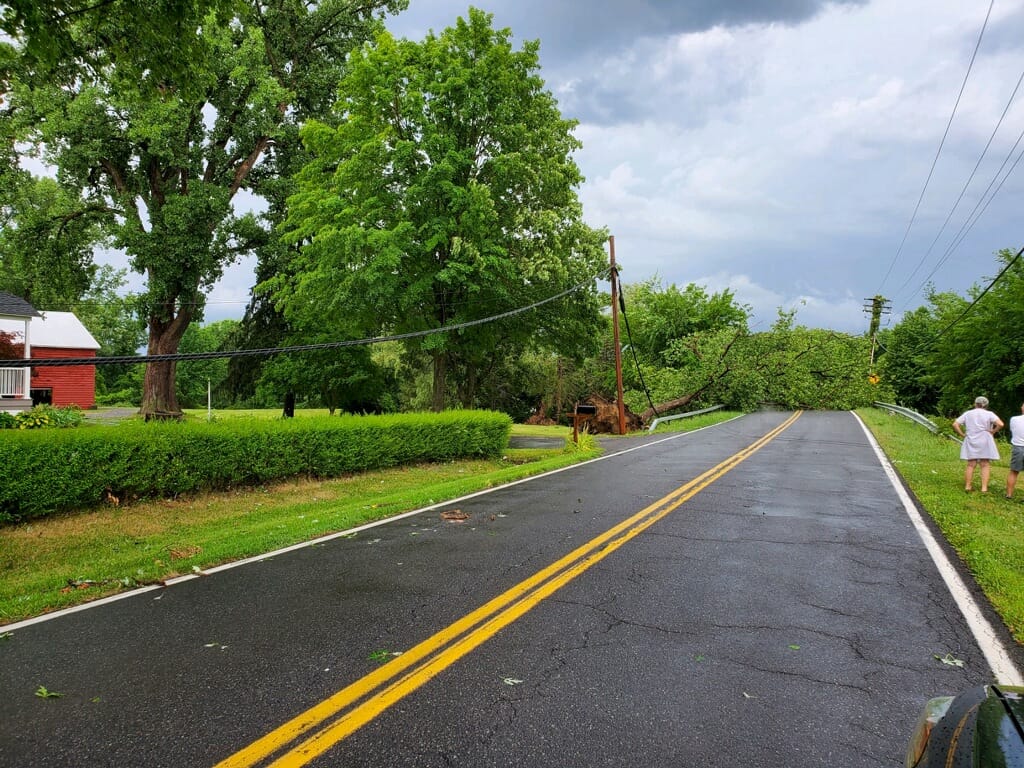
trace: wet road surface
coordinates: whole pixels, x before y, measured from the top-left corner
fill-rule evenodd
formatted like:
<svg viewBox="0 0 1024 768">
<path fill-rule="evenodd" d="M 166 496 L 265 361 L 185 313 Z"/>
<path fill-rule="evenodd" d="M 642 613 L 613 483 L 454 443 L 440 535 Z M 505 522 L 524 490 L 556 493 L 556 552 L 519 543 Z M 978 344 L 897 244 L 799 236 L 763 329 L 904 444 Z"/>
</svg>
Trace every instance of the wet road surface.
<svg viewBox="0 0 1024 768">
<path fill-rule="evenodd" d="M 693 433 L 635 441 L 633 450 L 456 503 L 466 521 L 446 522 L 436 510 L 19 629 L 0 644 L 0 766 L 197 766 L 230 765 L 397 766 L 900 766 L 909 731 L 926 699 L 991 680 L 992 672 L 946 589 L 855 417 L 847 413 L 804 413 L 787 426 L 788 413 L 758 413 Z M 45 700 L 33 695 L 40 684 L 64 697 Z M 317 751 L 302 745 L 311 735 L 319 739 Z M 963 667 L 940 663 L 947 654 Z"/>
</svg>

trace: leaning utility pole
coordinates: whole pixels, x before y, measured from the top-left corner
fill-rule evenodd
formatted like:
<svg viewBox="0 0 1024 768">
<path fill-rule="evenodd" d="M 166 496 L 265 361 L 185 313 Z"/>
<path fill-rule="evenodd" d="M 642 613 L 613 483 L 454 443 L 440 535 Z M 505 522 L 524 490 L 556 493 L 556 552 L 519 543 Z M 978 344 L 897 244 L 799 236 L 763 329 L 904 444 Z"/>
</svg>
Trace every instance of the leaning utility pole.
<svg viewBox="0 0 1024 768">
<path fill-rule="evenodd" d="M 616 375 L 617 393 L 618 434 L 625 435 L 626 431 L 623 386 L 623 379 L 618 319 L 619 299 L 618 273 L 615 258 L 614 236 L 609 236 L 611 296 L 613 332 L 614 358 Z"/>
<path fill-rule="evenodd" d="M 873 369 L 875 356 L 875 351 L 877 343 L 877 337 L 880 326 L 881 316 L 884 314 L 890 314 L 891 310 L 891 305 L 889 301 L 879 294 L 871 298 L 865 298 L 864 312 L 871 314 L 871 321 L 869 330 L 869 334 L 871 341 L 870 364 Z"/>
</svg>

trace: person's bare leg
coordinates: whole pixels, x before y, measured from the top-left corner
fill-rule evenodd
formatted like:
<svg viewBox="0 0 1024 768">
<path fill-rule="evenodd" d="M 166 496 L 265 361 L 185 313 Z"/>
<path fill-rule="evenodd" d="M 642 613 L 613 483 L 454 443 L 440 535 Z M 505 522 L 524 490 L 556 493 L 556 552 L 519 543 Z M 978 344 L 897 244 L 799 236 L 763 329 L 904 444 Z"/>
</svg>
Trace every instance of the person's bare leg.
<svg viewBox="0 0 1024 768">
<path fill-rule="evenodd" d="M 965 471 L 965 491 L 971 491 L 972 489 L 974 470 L 976 460 L 967 460 Z"/>
<path fill-rule="evenodd" d="M 980 460 L 981 470 L 981 493 L 988 493 L 988 486 L 990 475 L 990 464 L 989 460 L 984 459 Z"/>
<path fill-rule="evenodd" d="M 1018 471 L 1010 470 L 1008 473 L 1006 484 L 1006 498 L 1012 498 L 1014 492 L 1018 474 Z"/>
</svg>

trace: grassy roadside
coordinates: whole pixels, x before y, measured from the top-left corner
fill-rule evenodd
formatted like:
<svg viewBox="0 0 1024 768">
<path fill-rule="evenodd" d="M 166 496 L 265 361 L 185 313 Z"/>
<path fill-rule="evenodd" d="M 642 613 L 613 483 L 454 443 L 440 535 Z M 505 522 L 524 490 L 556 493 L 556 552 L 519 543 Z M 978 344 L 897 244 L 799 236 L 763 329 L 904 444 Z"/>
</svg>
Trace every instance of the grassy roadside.
<svg viewBox="0 0 1024 768">
<path fill-rule="evenodd" d="M 249 489 L 201 494 L 170 500 L 154 500 L 41 519 L 3 529 L 0 547 L 0 624 L 7 623 L 236 559 L 244 558 L 563 466 L 594 456 L 599 452 L 562 453 L 561 449 L 508 450 L 502 459 L 425 464 L 366 473 L 324 481 L 296 480 Z"/>
<path fill-rule="evenodd" d="M 6 624 L 129 589 L 314 538 L 599 456 L 600 448 L 566 452 L 560 442 L 551 448 L 507 449 L 502 458 L 418 465 L 360 474 L 325 481 L 297 480 L 234 491 L 183 496 L 173 500 L 152 500 L 51 517 L 0 528 L 0 625 Z M 554 438 L 563 442 L 572 431 L 564 426 L 536 427 L 513 426 L 513 436 Z M 678 431 L 689 431 L 734 417 L 738 414 L 718 412 L 675 422 Z M 237 412 L 238 419 L 250 416 L 252 412 Z"/>
<path fill-rule="evenodd" d="M 861 409 L 856 412 L 869 427 L 890 460 L 966 565 L 985 594 L 1019 643 L 1024 643 L 1024 480 L 1018 486 L 1015 500 L 1009 501 L 1004 498 L 1010 448 L 1004 441 L 998 441 L 1003 460 L 993 463 L 988 494 L 974 493 L 968 494 L 963 491 L 964 464 L 959 458 L 959 445 L 944 437 L 934 435 L 905 418 L 874 409 Z M 975 489 L 980 488 L 980 476 L 975 472 Z"/>
</svg>

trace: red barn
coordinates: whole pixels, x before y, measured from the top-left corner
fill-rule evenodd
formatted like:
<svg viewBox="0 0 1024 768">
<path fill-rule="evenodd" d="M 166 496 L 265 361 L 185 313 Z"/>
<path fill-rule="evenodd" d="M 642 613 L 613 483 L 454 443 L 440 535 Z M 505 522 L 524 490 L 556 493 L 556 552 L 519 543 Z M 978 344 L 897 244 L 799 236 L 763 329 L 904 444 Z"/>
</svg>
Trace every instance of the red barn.
<svg viewBox="0 0 1024 768">
<path fill-rule="evenodd" d="M 100 346 L 85 327 L 73 313 L 52 311 L 38 312 L 26 302 L 9 294 L 0 293 L 0 329 L 14 334 L 17 344 L 24 346 L 24 357 L 41 358 L 95 357 Z M 38 366 L 31 369 L 29 392 L 24 391 L 24 368 L 0 368 L 0 409 L 16 412 L 41 403 L 59 406 L 76 405 L 84 409 L 95 408 L 95 365 L 79 366 L 43 367 Z"/>
<path fill-rule="evenodd" d="M 31 323 L 31 357 L 36 358 L 95 357 L 100 346 L 81 322 L 72 312 L 42 311 L 42 317 L 33 319 Z M 31 394 L 34 403 L 47 403 L 57 406 L 76 405 L 84 409 L 95 408 L 95 365 L 81 365 L 60 367 L 37 367 L 32 369 L 31 380 Z"/>
</svg>

